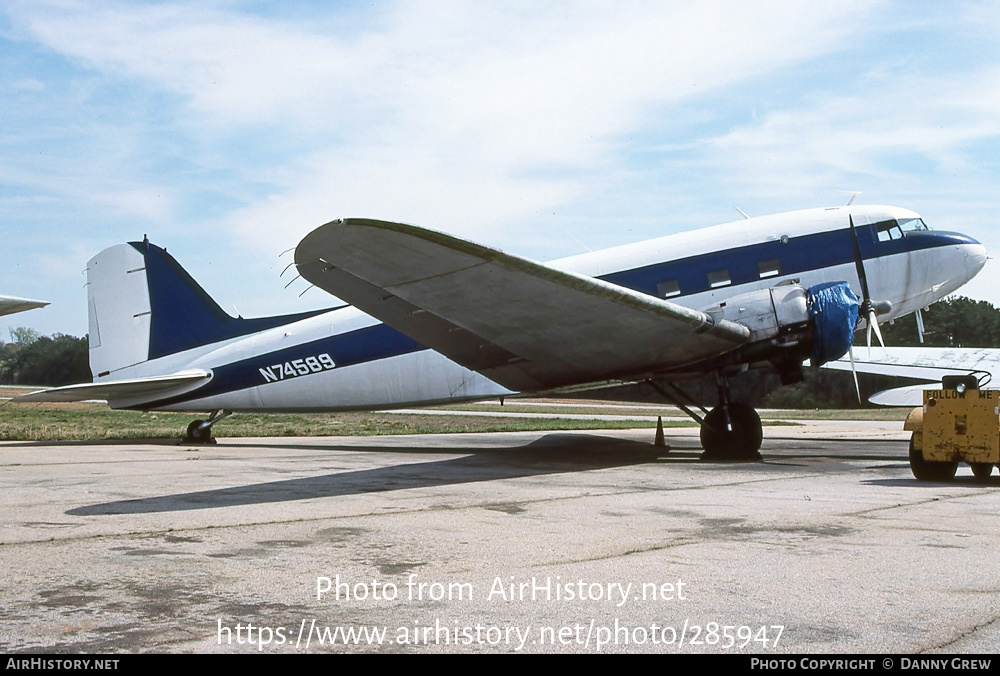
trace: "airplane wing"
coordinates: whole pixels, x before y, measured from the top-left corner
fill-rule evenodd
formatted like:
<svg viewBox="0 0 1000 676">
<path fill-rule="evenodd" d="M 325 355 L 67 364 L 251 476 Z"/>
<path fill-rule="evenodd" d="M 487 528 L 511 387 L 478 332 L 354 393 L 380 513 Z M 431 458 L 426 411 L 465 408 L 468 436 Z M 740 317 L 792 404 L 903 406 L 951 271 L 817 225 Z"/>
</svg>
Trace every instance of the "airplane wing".
<svg viewBox="0 0 1000 676">
<path fill-rule="evenodd" d="M 49 304 L 47 301 L 41 301 L 9 296 L 0 296 L 0 316 L 12 314 L 36 308 L 43 307 Z"/>
<path fill-rule="evenodd" d="M 871 350 L 857 349 L 853 357 L 857 372 L 923 380 L 925 384 L 909 385 L 879 392 L 869 398 L 872 403 L 889 406 L 922 406 L 922 391 L 927 388 L 927 383 L 940 383 L 944 375 L 974 375 L 979 381 L 981 387 L 1000 386 L 1000 350 L 988 348 L 895 347 L 877 348 Z M 850 371 L 851 365 L 848 356 L 825 364 L 823 368 Z"/>
<path fill-rule="evenodd" d="M 299 273 L 311 283 L 352 304 L 434 350 L 514 391 L 534 391 L 671 369 L 730 351 L 750 338 L 746 327 L 600 280 L 563 271 L 444 234 L 409 225 L 364 219 L 344 219 L 325 224 L 305 237 L 296 248 L 295 259 Z"/>
<path fill-rule="evenodd" d="M 195 389 L 212 376 L 205 370 L 189 370 L 169 375 L 71 385 L 43 390 L 14 397 L 12 401 L 23 402 L 68 402 L 101 399 L 126 405 L 183 393 Z"/>
</svg>

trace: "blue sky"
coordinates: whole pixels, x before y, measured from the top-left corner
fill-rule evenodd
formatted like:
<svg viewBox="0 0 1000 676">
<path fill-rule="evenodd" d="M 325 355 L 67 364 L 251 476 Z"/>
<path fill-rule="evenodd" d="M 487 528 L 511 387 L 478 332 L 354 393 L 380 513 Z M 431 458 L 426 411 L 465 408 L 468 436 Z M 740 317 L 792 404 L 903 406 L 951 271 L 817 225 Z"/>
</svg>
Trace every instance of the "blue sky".
<svg viewBox="0 0 1000 676">
<path fill-rule="evenodd" d="M 50 300 L 50 307 L 3 319 L 0 340 L 13 325 L 82 336 L 87 331 L 84 271 L 87 259 L 107 246 L 144 236 L 167 248 L 228 311 L 254 317 L 329 305 L 323 292 L 278 277 L 299 239 L 315 227 L 343 215 L 413 222 L 542 260 L 735 220 L 735 205 L 752 215 L 845 203 L 856 190 L 861 203 L 900 205 L 918 211 L 933 228 L 963 231 L 1000 252 L 1000 197 L 1000 4 L 989 2 L 450 2 L 99 2 L 9 0 L 0 5 L 0 223 L 4 238 L 0 293 Z M 964 293 L 1000 305 L 993 260 Z"/>
</svg>

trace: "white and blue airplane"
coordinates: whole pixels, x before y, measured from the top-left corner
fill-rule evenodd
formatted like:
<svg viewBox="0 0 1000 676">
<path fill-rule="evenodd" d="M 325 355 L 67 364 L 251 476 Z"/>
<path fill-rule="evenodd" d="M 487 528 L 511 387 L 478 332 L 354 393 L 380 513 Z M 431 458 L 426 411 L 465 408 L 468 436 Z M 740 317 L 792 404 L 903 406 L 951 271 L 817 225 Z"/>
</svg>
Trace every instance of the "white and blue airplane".
<svg viewBox="0 0 1000 676">
<path fill-rule="evenodd" d="M 775 370 L 785 383 L 800 380 L 804 358 L 818 364 L 840 357 L 849 351 L 856 328 L 905 315 L 948 295 L 977 274 L 988 258 L 982 244 L 964 235 L 930 230 L 915 212 L 895 207 L 850 205 L 752 218 L 542 264 L 416 226 L 364 219 L 340 219 L 307 234 L 295 250 L 295 263 L 302 278 L 351 304 L 333 309 L 254 319 L 235 318 L 225 313 L 165 250 L 145 240 L 108 248 L 87 263 L 92 382 L 22 396 L 21 400 L 52 401 L 102 398 L 118 409 L 212 412 L 188 427 L 188 439 L 210 440 L 212 424 L 233 412 L 299 412 L 397 408 L 538 393 L 598 383 L 646 381 L 677 398 L 676 382 L 713 376 L 718 384 L 719 404 L 699 420 L 706 456 L 739 459 L 757 458 L 762 438 L 761 420 L 750 406 L 730 400 L 727 379 L 734 372 L 762 366 Z"/>
</svg>

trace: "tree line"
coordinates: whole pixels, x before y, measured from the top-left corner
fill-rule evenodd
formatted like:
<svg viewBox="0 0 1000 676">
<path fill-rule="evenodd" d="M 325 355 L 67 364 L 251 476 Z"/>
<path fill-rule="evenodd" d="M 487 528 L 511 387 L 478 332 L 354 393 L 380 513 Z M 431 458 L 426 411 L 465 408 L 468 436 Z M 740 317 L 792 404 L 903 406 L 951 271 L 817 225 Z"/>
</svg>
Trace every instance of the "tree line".
<svg viewBox="0 0 1000 676">
<path fill-rule="evenodd" d="M 0 384 L 13 384 L 47 386 L 56 386 L 91 381 L 89 365 L 88 341 L 86 336 L 82 338 L 57 333 L 50 336 L 43 336 L 31 329 L 20 327 L 11 330 L 11 342 L 0 342 Z"/>
</svg>

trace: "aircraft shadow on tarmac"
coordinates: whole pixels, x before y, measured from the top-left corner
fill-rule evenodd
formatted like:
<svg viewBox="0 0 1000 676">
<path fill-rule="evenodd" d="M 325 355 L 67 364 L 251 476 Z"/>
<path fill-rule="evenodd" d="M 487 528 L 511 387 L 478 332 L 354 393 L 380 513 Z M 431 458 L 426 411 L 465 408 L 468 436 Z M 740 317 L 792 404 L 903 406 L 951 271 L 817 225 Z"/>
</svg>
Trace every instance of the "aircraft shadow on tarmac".
<svg viewBox="0 0 1000 676">
<path fill-rule="evenodd" d="M 376 442 L 369 446 L 323 446 L 323 450 L 369 451 L 391 453 L 470 453 L 463 457 L 391 466 L 185 493 L 103 503 L 71 509 L 65 514 L 77 516 L 156 513 L 273 503 L 421 488 L 620 467 L 662 461 L 668 450 L 643 442 L 586 435 L 549 434 L 527 445 L 488 449 L 434 449 L 411 447 L 379 447 Z M 679 451 L 675 448 L 670 451 L 670 461 L 697 461 L 701 448 Z"/>
</svg>

